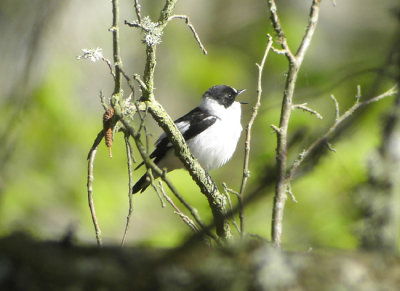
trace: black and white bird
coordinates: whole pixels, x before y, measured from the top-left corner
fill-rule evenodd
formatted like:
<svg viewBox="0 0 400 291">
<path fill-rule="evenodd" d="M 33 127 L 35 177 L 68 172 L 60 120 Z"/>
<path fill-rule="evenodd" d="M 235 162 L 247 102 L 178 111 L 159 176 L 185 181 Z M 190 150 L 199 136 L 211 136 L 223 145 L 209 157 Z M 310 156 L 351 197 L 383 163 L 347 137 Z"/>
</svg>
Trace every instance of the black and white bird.
<svg viewBox="0 0 400 291">
<path fill-rule="evenodd" d="M 229 161 L 235 151 L 242 130 L 241 121 L 241 103 L 234 100 L 238 95 L 246 90 L 238 90 L 226 85 L 217 85 L 208 89 L 203 95 L 202 100 L 200 105 L 175 121 L 176 126 L 180 131 L 185 139 L 192 154 L 206 171 L 212 170 L 221 167 Z M 159 167 L 168 171 L 183 168 L 183 164 L 175 154 L 173 147 L 164 132 L 155 143 L 156 149 L 149 155 Z M 145 173 L 133 187 L 132 193 L 142 192 L 150 185 L 150 181 Z M 137 167 L 141 167 L 142 163 Z"/>
</svg>

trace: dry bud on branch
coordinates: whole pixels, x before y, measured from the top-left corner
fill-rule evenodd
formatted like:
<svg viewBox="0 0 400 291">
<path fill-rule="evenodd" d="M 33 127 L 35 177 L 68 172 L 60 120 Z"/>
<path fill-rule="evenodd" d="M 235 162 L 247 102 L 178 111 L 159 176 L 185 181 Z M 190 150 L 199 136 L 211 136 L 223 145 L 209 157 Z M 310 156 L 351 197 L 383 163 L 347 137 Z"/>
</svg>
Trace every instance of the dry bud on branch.
<svg viewBox="0 0 400 291">
<path fill-rule="evenodd" d="M 109 156 L 112 157 L 112 152 L 113 132 L 113 123 L 114 109 L 115 108 L 111 107 L 104 113 L 103 118 L 103 128 L 105 139 L 106 146 L 108 147 L 109 151 Z"/>
</svg>

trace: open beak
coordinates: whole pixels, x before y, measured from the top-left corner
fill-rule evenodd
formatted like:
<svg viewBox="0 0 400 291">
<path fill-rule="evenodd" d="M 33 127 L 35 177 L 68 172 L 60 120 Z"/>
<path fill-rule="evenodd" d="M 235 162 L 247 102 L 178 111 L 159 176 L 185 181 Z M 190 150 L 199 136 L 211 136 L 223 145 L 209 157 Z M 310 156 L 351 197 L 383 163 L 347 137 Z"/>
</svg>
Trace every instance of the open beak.
<svg viewBox="0 0 400 291">
<path fill-rule="evenodd" d="M 245 89 L 240 89 L 242 90 L 237 90 L 237 95 L 239 95 L 247 90 Z M 240 102 L 240 104 L 249 104 L 246 102 Z"/>
</svg>

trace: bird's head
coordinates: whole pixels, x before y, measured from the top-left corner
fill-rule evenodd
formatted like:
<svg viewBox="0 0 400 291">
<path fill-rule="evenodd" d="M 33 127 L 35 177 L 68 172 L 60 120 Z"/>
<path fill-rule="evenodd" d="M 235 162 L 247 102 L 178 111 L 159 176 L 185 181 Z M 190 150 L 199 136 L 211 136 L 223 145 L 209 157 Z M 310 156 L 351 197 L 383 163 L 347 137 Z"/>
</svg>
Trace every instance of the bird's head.
<svg viewBox="0 0 400 291">
<path fill-rule="evenodd" d="M 210 88 L 203 94 L 203 98 L 208 98 L 212 99 L 216 101 L 221 105 L 222 105 L 226 108 L 230 107 L 233 103 L 238 95 L 245 91 L 245 89 L 239 90 L 237 90 L 229 86 L 225 85 L 217 85 Z"/>
</svg>

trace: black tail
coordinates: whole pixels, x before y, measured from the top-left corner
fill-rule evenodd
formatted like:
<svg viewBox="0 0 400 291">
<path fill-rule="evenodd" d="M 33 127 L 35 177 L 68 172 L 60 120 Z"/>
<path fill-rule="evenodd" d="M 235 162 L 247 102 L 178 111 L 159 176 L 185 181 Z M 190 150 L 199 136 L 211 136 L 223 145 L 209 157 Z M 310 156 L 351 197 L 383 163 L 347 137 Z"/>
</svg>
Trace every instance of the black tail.
<svg viewBox="0 0 400 291">
<path fill-rule="evenodd" d="M 140 191 L 143 192 L 150 184 L 149 180 L 148 179 L 147 174 L 144 174 L 137 182 L 133 187 L 132 190 L 132 194 L 134 194 Z"/>
</svg>

